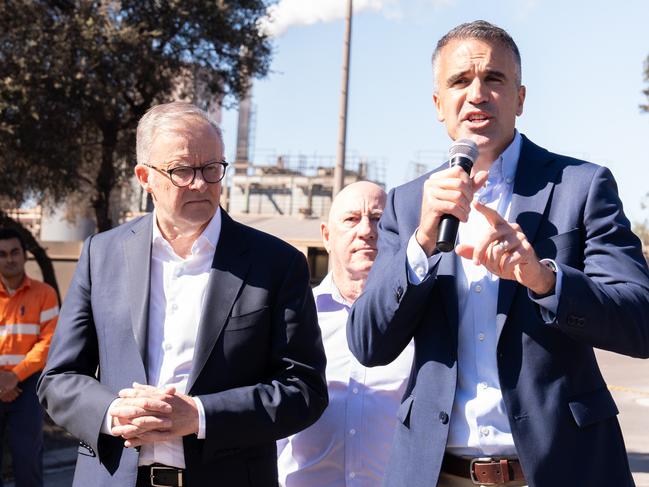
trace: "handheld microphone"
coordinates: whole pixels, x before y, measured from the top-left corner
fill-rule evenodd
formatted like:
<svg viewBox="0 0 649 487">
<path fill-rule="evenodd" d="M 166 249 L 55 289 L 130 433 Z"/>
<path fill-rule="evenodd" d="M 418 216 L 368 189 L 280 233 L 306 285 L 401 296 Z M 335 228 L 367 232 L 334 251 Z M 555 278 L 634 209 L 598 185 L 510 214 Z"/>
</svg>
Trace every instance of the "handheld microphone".
<svg viewBox="0 0 649 487">
<path fill-rule="evenodd" d="M 449 165 L 452 167 L 459 165 L 469 174 L 478 155 L 478 148 L 476 143 L 469 139 L 461 139 L 454 142 L 449 149 Z M 439 226 L 436 247 L 441 252 L 450 252 L 455 246 L 459 224 L 459 220 L 454 216 L 446 214 L 442 216 Z"/>
</svg>

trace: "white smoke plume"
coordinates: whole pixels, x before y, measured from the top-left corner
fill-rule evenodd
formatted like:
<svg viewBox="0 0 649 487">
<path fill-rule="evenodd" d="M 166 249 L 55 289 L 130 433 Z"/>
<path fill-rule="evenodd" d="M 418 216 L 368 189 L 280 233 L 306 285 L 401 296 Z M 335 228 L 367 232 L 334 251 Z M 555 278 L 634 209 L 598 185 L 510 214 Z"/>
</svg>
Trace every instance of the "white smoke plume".
<svg viewBox="0 0 649 487">
<path fill-rule="evenodd" d="M 321 22 L 327 22 L 344 18 L 346 14 L 347 2 L 343 0 L 281 0 L 268 8 L 268 16 L 261 22 L 260 30 L 267 33 L 272 37 L 277 37 L 284 33 L 292 25 L 310 25 Z M 389 8 L 398 4 L 400 0 L 353 0 L 353 11 L 358 12 L 367 10 L 388 12 Z"/>
</svg>

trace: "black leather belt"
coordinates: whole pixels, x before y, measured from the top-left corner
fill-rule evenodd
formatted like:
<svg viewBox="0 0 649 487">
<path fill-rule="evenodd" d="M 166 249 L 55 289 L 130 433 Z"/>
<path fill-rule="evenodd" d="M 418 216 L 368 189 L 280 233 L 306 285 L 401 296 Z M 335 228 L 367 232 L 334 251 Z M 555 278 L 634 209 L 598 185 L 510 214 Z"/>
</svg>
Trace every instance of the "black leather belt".
<svg viewBox="0 0 649 487">
<path fill-rule="evenodd" d="M 184 478 L 184 470 L 175 467 L 171 467 L 159 464 L 152 464 L 154 465 L 143 466 L 139 467 L 136 487 L 182 487 L 185 485 Z"/>
<path fill-rule="evenodd" d="M 457 476 L 470 479 L 477 485 L 500 485 L 512 481 L 525 482 L 525 478 L 520 463 L 517 459 L 507 458 L 494 458 L 490 457 L 480 458 L 466 458 L 445 454 L 442 465 L 442 471 Z"/>
</svg>

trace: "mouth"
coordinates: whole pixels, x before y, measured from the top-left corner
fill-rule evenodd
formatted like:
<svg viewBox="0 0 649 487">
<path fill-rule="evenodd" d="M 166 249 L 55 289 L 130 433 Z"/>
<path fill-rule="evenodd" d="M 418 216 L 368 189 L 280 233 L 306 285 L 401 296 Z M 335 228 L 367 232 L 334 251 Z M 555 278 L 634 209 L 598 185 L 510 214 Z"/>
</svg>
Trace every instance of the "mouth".
<svg viewBox="0 0 649 487">
<path fill-rule="evenodd" d="M 353 252 L 357 253 L 361 252 L 370 253 L 376 252 L 378 250 L 375 248 L 369 247 L 365 247 L 363 248 L 357 249 Z"/>
<path fill-rule="evenodd" d="M 469 112 L 463 119 L 463 121 L 468 122 L 473 125 L 483 125 L 490 121 L 493 118 L 485 112 Z"/>
</svg>

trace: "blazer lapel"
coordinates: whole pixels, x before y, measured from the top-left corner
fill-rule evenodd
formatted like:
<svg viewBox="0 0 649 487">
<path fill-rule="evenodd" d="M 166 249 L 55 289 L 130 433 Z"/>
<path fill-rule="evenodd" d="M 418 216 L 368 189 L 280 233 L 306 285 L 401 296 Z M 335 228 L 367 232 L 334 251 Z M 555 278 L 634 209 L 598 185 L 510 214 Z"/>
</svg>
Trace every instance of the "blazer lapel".
<svg viewBox="0 0 649 487">
<path fill-rule="evenodd" d="M 142 219 L 131 228 L 131 235 L 122 243 L 126 261 L 127 285 L 129 299 L 131 322 L 134 337 L 146 371 L 146 351 L 148 320 L 148 312 L 150 285 L 150 268 L 153 215 L 148 215 Z"/>
<path fill-rule="evenodd" d="M 456 265 L 458 257 L 454 251 L 440 254 L 437 270 L 435 288 L 440 290 L 445 304 L 445 310 L 447 319 L 447 323 L 456 342 L 458 333 L 459 321 L 459 314 L 457 290 L 456 277 Z M 408 215 L 412 219 L 409 224 L 412 233 L 416 230 L 420 217 L 420 211 Z M 423 194 L 423 184 L 418 189 L 413 201 L 420 205 Z M 448 168 L 448 161 L 425 175 L 427 177 L 436 172 Z M 406 247 L 408 241 L 404 241 Z"/>
<path fill-rule="evenodd" d="M 194 354 L 193 363 L 186 390 L 189 394 L 223 330 L 240 289 L 243 284 L 250 265 L 250 261 L 243 256 L 248 250 L 247 243 L 241 231 L 239 224 L 233 221 L 226 212 L 221 209 L 222 219 L 221 231 L 208 281 L 203 308 L 200 320 Z"/>
<path fill-rule="evenodd" d="M 442 254 L 437 271 L 437 284 L 444 298 L 446 312 L 450 329 L 455 340 L 457 342 L 458 329 L 459 325 L 459 318 L 456 273 L 456 262 L 459 257 L 458 257 L 454 251 Z"/>
<path fill-rule="evenodd" d="M 548 201 L 555 184 L 556 174 L 560 166 L 554 163 L 554 156 L 546 150 L 532 143 L 523 135 L 523 141 L 516 174 L 509 217 L 509 221 L 519 223 L 529 242 L 533 244 L 540 223 L 543 218 Z M 499 283 L 499 293 L 497 311 L 497 324 L 500 332 L 506 320 L 516 290 L 519 286 L 515 281 L 502 279 Z"/>
</svg>

